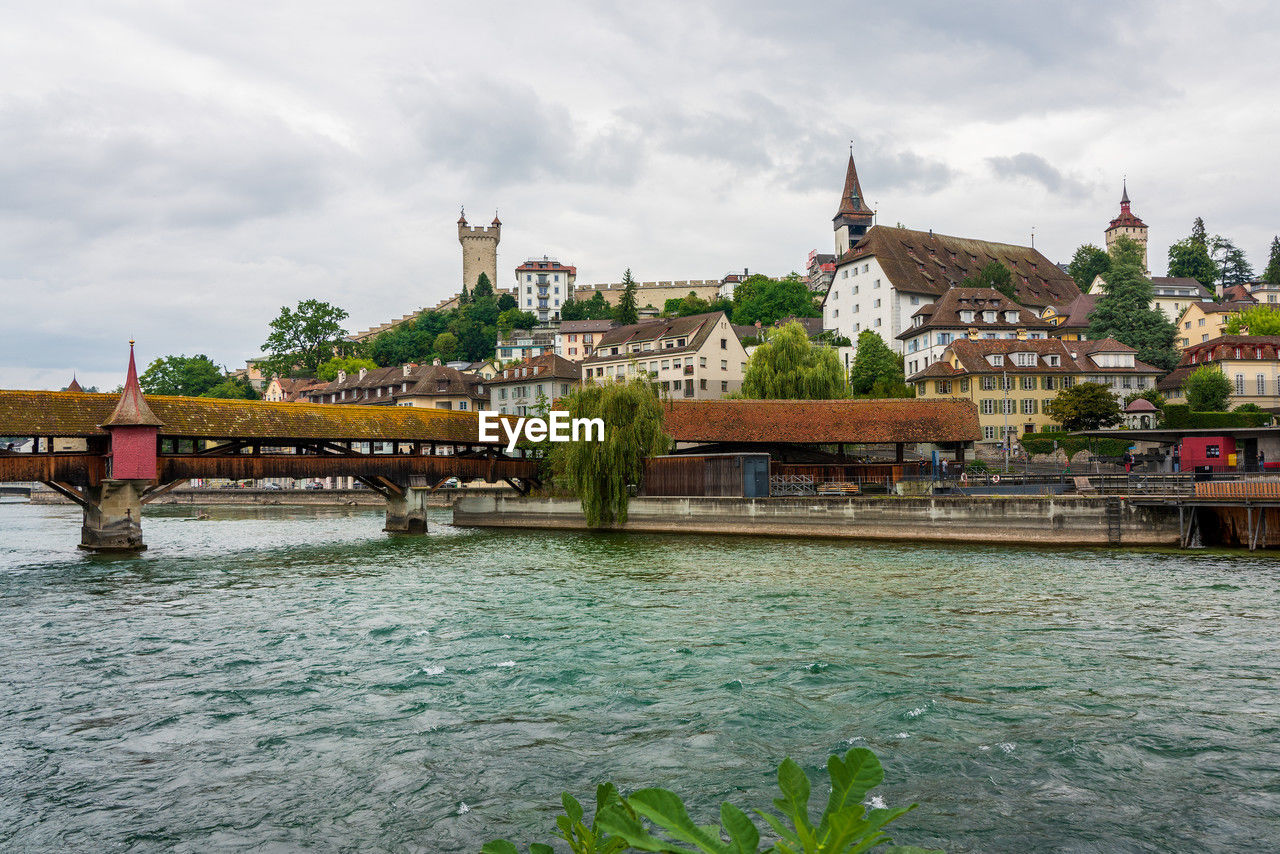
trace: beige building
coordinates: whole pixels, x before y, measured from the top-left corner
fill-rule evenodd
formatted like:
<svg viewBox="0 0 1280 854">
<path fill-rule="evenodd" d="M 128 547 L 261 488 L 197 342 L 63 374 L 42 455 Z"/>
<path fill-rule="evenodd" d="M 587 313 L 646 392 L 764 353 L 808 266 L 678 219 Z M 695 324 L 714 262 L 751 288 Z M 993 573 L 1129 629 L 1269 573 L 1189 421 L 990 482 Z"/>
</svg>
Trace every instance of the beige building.
<svg viewBox="0 0 1280 854">
<path fill-rule="evenodd" d="M 995 340 L 1041 339 L 1049 337 L 1054 325 L 995 289 L 954 287 L 947 291 L 934 302 L 920 307 L 913 315 L 910 327 L 898 335 L 904 355 L 905 370 L 908 375 L 916 373 L 941 357 L 947 345 L 961 338 Z"/>
<path fill-rule="evenodd" d="M 1231 382 L 1232 392 L 1228 401 L 1228 409 L 1247 403 L 1252 403 L 1271 411 L 1280 411 L 1280 336 L 1223 335 L 1201 342 L 1195 342 L 1184 348 L 1182 358 L 1175 370 L 1159 381 L 1158 387 L 1170 403 L 1186 403 L 1183 385 L 1186 378 L 1197 369 L 1206 365 L 1218 366 Z"/>
<path fill-rule="evenodd" d="M 1152 387 L 1162 372 L 1156 367 L 1136 360 L 1136 350 L 1113 340 L 1065 342 L 1057 339 L 1025 340 L 963 339 L 949 345 L 940 359 L 907 379 L 916 386 L 917 398 L 946 398 L 972 400 L 978 407 L 984 443 L 999 442 L 1006 433 L 1012 436 L 1058 429 L 1044 408 L 1061 390 L 1082 382 L 1096 382 L 1108 386 L 1117 397 Z"/>
<path fill-rule="evenodd" d="M 269 383 L 264 387 L 262 400 L 270 402 L 289 402 L 308 401 L 308 392 L 325 387 L 328 383 L 326 381 L 307 378 L 284 378 L 274 375 Z"/>
<path fill-rule="evenodd" d="M 579 362 L 591 355 L 598 340 L 607 332 L 617 326 L 616 320 L 576 320 L 574 321 L 561 321 L 555 335 L 555 351 L 556 355 L 574 362 Z"/>
<path fill-rule="evenodd" d="M 1153 293 L 1150 307 L 1161 311 L 1169 321 L 1175 322 L 1191 304 L 1213 300 L 1212 294 L 1193 278 L 1167 277 L 1150 277 Z M 1105 275 L 1097 275 L 1091 284 L 1087 294 L 1098 298 L 1105 293 Z"/>
<path fill-rule="evenodd" d="M 544 407 L 550 408 L 561 398 L 569 394 L 579 386 L 581 373 L 579 365 L 552 353 L 547 353 L 504 368 L 489 383 L 490 408 L 502 414 L 524 415 L 535 414 Z"/>
<path fill-rule="evenodd" d="M 1196 344 L 1201 344 L 1220 337 L 1224 334 L 1224 327 L 1230 318 L 1257 304 L 1251 302 L 1229 302 L 1221 303 L 1207 302 L 1195 303 L 1188 307 L 1178 319 L 1178 333 L 1175 343 L 1180 350 Z"/>
<path fill-rule="evenodd" d="M 1110 222 L 1105 232 L 1106 251 L 1110 252 L 1120 237 L 1127 237 L 1142 247 L 1142 263 L 1144 274 L 1150 276 L 1147 253 L 1148 235 L 1148 226 L 1131 211 L 1131 203 L 1127 193 L 1127 180 L 1123 184 L 1122 196 L 1120 204 L 1121 208 L 1119 215 Z"/>
<path fill-rule="evenodd" d="M 594 353 L 582 361 L 582 381 L 599 383 L 625 380 L 632 377 L 648 377 L 657 383 L 664 395 L 680 399 L 718 399 L 726 394 L 740 390 L 748 356 L 723 311 L 681 318 L 665 319 L 619 327 L 609 331 L 599 340 Z"/>
<path fill-rule="evenodd" d="M 646 282 L 637 283 L 636 294 L 636 302 L 638 309 L 651 305 L 660 311 L 668 299 L 677 298 L 682 299 L 692 292 L 708 302 L 716 298 L 720 291 L 722 282 L 718 280 L 673 280 L 669 281 Z M 594 293 L 598 291 L 609 304 L 616 306 L 625 288 L 621 282 L 589 285 L 577 288 L 575 295 L 576 301 L 587 301 L 593 299 Z"/>
<path fill-rule="evenodd" d="M 491 285 L 496 288 L 498 283 L 497 272 L 497 247 L 500 241 L 501 224 L 496 212 L 490 227 L 469 226 L 463 211 L 458 221 L 458 238 L 463 248 L 463 267 L 462 286 L 469 291 L 474 288 L 481 273 L 486 274 Z"/>
</svg>

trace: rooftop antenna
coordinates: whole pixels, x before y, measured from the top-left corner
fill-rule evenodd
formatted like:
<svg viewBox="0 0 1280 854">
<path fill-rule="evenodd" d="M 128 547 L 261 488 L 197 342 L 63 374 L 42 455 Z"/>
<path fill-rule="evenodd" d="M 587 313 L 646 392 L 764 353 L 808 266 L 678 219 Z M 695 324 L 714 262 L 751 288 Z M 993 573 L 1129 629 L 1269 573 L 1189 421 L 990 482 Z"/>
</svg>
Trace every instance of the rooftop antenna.
<svg viewBox="0 0 1280 854">
<path fill-rule="evenodd" d="M 1031 248 L 1035 248 L 1035 226 L 1033 225 L 1031 229 Z"/>
</svg>

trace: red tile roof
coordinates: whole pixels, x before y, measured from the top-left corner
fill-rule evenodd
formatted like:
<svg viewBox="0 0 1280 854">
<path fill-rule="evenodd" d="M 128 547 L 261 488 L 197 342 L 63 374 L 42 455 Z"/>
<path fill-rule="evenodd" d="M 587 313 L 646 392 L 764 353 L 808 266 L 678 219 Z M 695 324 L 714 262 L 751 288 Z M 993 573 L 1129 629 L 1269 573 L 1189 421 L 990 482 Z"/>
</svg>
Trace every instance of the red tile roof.
<svg viewBox="0 0 1280 854">
<path fill-rule="evenodd" d="M 929 442 L 973 441 L 981 438 L 977 407 L 969 401 L 895 399 L 889 400 L 727 400 L 674 402 L 665 405 L 665 431 L 678 443 L 802 444 Z"/>
<path fill-rule="evenodd" d="M 1097 353 L 1137 353 L 1134 349 L 1112 338 L 1090 341 L 1064 341 L 1055 338 L 1019 340 L 997 339 L 959 339 L 950 343 L 942 358 L 908 378 L 909 382 L 931 378 L 950 378 L 968 375 L 1009 373 L 1112 374 L 1161 374 L 1160 369 L 1135 359 L 1134 367 L 1101 367 L 1090 358 Z M 1034 353 L 1038 356 L 1033 365 L 1018 365 L 1006 359 L 1001 366 L 992 365 L 987 357 L 995 354 L 1008 355 L 1014 353 Z M 954 369 L 946 359 L 948 351 L 959 360 L 960 366 Z M 1058 356 L 1059 364 L 1054 366 L 1047 362 L 1047 356 Z"/>
<path fill-rule="evenodd" d="M 838 222 L 847 219 L 852 224 L 870 225 L 873 220 L 874 213 L 867 208 L 857 175 L 853 155 L 850 151 L 845 182 L 837 214 L 833 219 Z"/>
<path fill-rule="evenodd" d="M 1051 321 L 1040 319 L 1036 313 L 1021 306 L 1000 292 L 989 288 L 957 288 L 948 289 L 936 302 L 920 307 L 912 317 L 921 317 L 921 323 L 909 327 L 895 337 L 905 340 L 932 328 L 963 328 L 996 329 L 1010 331 L 1021 328 L 1028 329 L 1046 330 L 1054 328 Z M 998 313 L 994 322 L 983 321 L 982 311 L 993 310 Z M 975 311 L 975 318 L 968 322 L 961 321 L 960 310 Z M 1018 311 L 1018 319 L 1014 322 L 1005 321 L 1006 311 Z"/>
</svg>

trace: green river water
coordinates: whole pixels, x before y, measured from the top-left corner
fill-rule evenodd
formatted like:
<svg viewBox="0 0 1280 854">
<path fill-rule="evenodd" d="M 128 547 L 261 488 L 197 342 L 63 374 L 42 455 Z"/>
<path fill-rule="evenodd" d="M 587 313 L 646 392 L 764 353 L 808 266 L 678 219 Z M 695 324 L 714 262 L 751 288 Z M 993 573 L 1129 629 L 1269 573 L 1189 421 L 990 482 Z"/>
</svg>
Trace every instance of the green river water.
<svg viewBox="0 0 1280 854">
<path fill-rule="evenodd" d="M 143 526 L 151 550 L 136 559 L 92 558 L 77 552 L 78 511 L 0 502 L 0 851 L 320 851 L 475 852 L 489 838 L 548 841 L 562 788 L 587 798 L 599 780 L 674 788 L 707 821 L 725 798 L 743 806 L 767 806 L 777 762 L 789 754 L 815 775 L 831 752 L 870 746 L 887 767 L 884 801 L 921 805 L 894 827 L 897 841 L 961 852 L 1272 851 L 1280 844 L 1280 556 L 1217 552 L 1123 552 L 740 538 L 453 529 L 441 511 L 427 537 L 390 538 L 380 532 L 382 514 L 364 510 L 213 508 L 202 522 L 177 508 L 149 511 Z"/>
</svg>

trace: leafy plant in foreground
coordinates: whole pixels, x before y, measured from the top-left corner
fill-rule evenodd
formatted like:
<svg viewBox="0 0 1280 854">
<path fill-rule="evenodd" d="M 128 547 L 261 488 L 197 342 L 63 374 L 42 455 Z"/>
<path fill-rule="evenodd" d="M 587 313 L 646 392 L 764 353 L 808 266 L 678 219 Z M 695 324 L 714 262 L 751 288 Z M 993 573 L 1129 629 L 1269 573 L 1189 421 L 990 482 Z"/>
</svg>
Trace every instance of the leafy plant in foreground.
<svg viewBox="0 0 1280 854">
<path fill-rule="evenodd" d="M 788 757 L 779 767 L 777 777 L 782 796 L 772 801 L 778 814 L 754 810 L 779 837 L 762 849 L 759 828 L 744 811 L 727 802 L 721 804 L 719 824 L 699 825 L 693 821 L 679 795 L 662 788 L 646 788 L 623 799 L 612 783 L 599 786 L 593 826 L 585 826 L 583 808 L 566 792 L 562 797 L 566 814 L 556 818 L 561 838 L 569 843 L 572 854 L 605 854 L 633 850 L 681 854 L 856 854 L 893 842 L 882 828 L 917 806 L 868 809 L 864 803 L 867 794 L 884 780 L 884 770 L 873 752 L 864 748 L 853 748 L 843 758 L 833 754 L 827 762 L 831 793 L 816 826 L 809 811 L 810 781 L 800 766 Z M 519 854 L 516 846 L 504 839 L 485 844 L 481 854 Z M 880 854 L 943 854 L 913 847 L 889 845 Z M 530 846 L 530 854 L 553 854 L 553 847 L 538 842 Z"/>
</svg>

